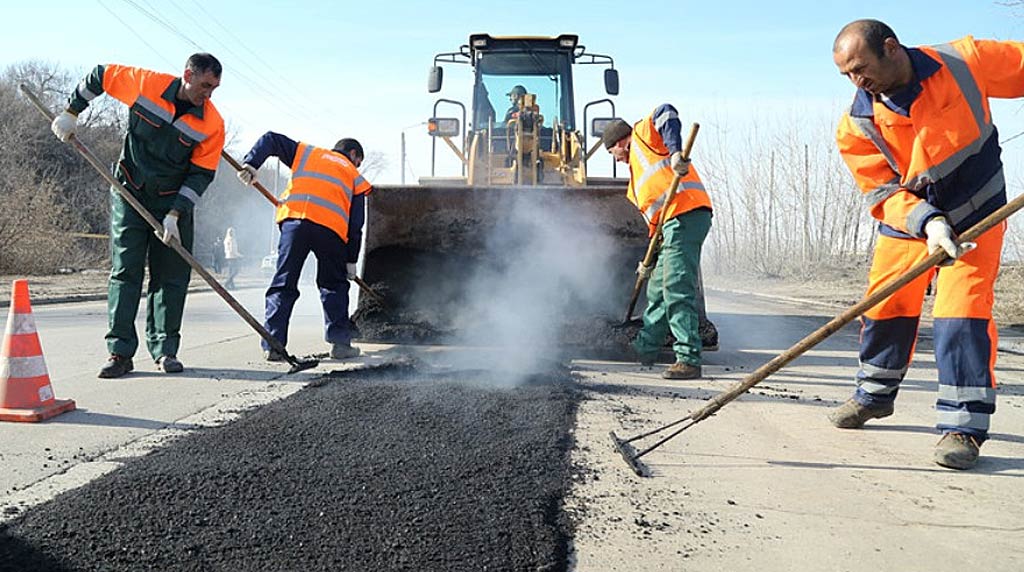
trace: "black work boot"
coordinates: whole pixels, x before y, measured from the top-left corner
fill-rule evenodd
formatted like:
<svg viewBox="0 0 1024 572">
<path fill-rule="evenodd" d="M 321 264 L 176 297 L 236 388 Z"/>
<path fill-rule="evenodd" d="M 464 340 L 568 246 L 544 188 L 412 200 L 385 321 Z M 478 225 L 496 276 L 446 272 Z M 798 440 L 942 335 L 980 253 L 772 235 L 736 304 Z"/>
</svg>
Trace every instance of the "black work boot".
<svg viewBox="0 0 1024 572">
<path fill-rule="evenodd" d="M 951 432 L 945 434 L 936 445 L 934 453 L 934 461 L 941 466 L 961 470 L 971 469 L 976 465 L 980 451 L 980 445 L 974 437 L 963 433 Z"/>
<path fill-rule="evenodd" d="M 701 366 L 697 366 L 681 362 L 676 362 L 664 371 L 661 376 L 665 379 L 676 380 L 682 380 L 697 379 L 702 377 L 702 370 Z"/>
<path fill-rule="evenodd" d="M 831 423 L 837 428 L 850 429 L 861 428 L 865 422 L 871 419 L 877 419 L 887 417 L 893 414 L 894 410 L 893 402 L 872 406 L 866 406 L 851 398 L 835 409 L 828 416 Z"/>
<path fill-rule="evenodd" d="M 184 368 L 182 363 L 174 355 L 165 355 L 158 359 L 157 362 L 165 373 L 178 373 L 182 372 Z"/>
<path fill-rule="evenodd" d="M 106 363 L 98 373 L 98 377 L 106 379 L 111 378 L 118 378 L 123 376 L 130 372 L 134 369 L 133 363 L 131 358 L 115 354 L 111 354 Z"/>
</svg>

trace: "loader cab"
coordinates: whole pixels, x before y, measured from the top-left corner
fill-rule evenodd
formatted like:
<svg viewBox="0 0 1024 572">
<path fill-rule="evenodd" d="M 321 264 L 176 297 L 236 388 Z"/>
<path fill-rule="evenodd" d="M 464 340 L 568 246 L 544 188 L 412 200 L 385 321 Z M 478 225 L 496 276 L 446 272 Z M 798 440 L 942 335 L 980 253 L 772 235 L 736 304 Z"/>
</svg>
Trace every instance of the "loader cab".
<svg viewBox="0 0 1024 572">
<path fill-rule="evenodd" d="M 488 183 L 505 184 L 509 182 L 522 183 L 525 179 L 518 174 L 513 176 L 514 181 L 505 181 L 498 172 L 501 168 L 523 160 L 515 140 L 522 138 L 525 129 L 533 155 L 529 159 L 531 170 L 535 164 L 540 178 L 558 172 L 569 178 L 585 179 L 585 169 L 576 168 L 583 154 L 578 152 L 585 138 L 577 132 L 573 71 L 576 64 L 605 64 L 605 91 L 612 95 L 618 94 L 618 76 L 610 57 L 587 53 L 576 35 L 565 34 L 555 37 L 499 37 L 474 33 L 458 52 L 437 54 L 429 77 L 428 91 L 435 93 L 441 90 L 443 77 L 442 62 L 470 64 L 473 70 L 472 98 L 468 111 L 460 101 L 445 99 L 437 100 L 431 120 L 435 125 L 439 118 L 438 105 L 462 107 L 463 125 L 451 131 L 430 131 L 432 136 L 445 138 L 449 147 L 455 147 L 453 140 L 461 136 L 464 170 L 469 167 L 471 180 L 475 171 L 486 171 Z M 514 99 L 513 90 L 525 91 L 525 97 Z M 458 125 L 454 118 L 445 118 L 453 127 Z M 565 175 L 574 169 L 575 175 Z"/>
</svg>

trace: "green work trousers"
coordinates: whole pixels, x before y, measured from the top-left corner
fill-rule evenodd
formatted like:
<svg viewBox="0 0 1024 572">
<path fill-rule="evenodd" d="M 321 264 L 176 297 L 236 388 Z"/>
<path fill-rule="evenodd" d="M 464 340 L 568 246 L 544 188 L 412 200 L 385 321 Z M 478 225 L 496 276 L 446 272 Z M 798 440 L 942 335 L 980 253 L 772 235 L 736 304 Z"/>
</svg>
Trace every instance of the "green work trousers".
<svg viewBox="0 0 1024 572">
<path fill-rule="evenodd" d="M 648 304 L 643 316 L 643 326 L 632 344 L 640 356 L 653 356 L 657 354 L 670 332 L 675 339 L 673 350 L 676 356 L 676 361 L 696 366 L 701 365 L 701 340 L 698 330 L 699 321 L 697 300 L 701 251 L 703 243 L 710 229 L 712 214 L 709 210 L 699 209 L 681 214 L 665 222 L 663 229 L 663 240 L 656 264 L 652 271 L 646 292 Z"/>
<path fill-rule="evenodd" d="M 148 258 L 149 281 L 147 291 L 146 342 L 150 353 L 154 360 L 166 355 L 177 355 L 180 342 L 180 330 L 191 269 L 185 260 L 163 243 L 150 226 L 115 190 L 111 189 L 111 225 L 110 232 L 112 268 L 108 285 L 108 308 L 109 330 L 105 337 L 109 353 L 132 357 L 139 346 L 135 325 Z M 175 194 L 166 197 L 136 196 L 155 218 L 161 222 L 174 203 Z M 179 218 L 178 225 L 183 245 L 188 251 L 192 251 L 194 227 L 192 213 L 183 214 Z"/>
</svg>

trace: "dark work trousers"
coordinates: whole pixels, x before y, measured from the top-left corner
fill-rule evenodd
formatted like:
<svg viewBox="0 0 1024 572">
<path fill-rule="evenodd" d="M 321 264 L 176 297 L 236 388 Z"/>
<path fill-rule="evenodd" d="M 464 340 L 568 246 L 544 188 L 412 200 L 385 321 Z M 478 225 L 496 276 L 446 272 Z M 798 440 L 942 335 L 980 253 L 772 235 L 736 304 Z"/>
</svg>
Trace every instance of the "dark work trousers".
<svg viewBox="0 0 1024 572">
<path fill-rule="evenodd" d="M 299 296 L 298 284 L 304 261 L 311 251 L 317 258 L 316 282 L 319 289 L 325 320 L 325 340 L 334 344 L 349 344 L 351 340 L 348 312 L 348 285 L 346 267 L 347 246 L 336 233 L 328 228 L 308 220 L 287 219 L 280 224 L 281 233 L 278 250 L 277 270 L 266 293 L 266 328 L 282 345 L 287 345 L 289 321 L 295 303 Z M 271 349 L 266 341 L 262 341 L 263 350 Z"/>
<path fill-rule="evenodd" d="M 130 357 L 135 355 L 138 345 L 135 321 L 141 297 L 146 266 L 148 260 L 149 277 L 146 314 L 146 342 L 150 355 L 155 359 L 165 355 L 177 356 L 180 342 L 180 331 L 191 268 L 185 260 L 160 240 L 146 221 L 111 188 L 111 221 L 110 232 L 112 268 L 108 285 L 108 307 L 109 329 L 105 339 L 110 353 Z M 140 201 L 158 221 L 162 221 L 173 202 L 173 197 L 140 196 Z M 194 224 L 192 214 L 181 214 L 178 223 L 182 243 L 186 250 L 192 252 Z"/>
</svg>

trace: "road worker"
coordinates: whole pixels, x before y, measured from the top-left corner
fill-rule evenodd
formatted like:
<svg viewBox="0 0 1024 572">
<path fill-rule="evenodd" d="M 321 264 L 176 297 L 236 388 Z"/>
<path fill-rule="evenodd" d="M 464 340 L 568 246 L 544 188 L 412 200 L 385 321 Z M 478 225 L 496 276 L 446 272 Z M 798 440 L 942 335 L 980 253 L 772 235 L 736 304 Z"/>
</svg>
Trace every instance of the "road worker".
<svg viewBox="0 0 1024 572">
<path fill-rule="evenodd" d="M 967 470 L 975 465 L 995 407 L 996 327 L 992 319 L 993 288 L 999 269 L 1005 222 L 979 237 L 975 249 L 955 243 L 956 236 L 1006 203 L 1006 190 L 997 131 L 992 121 L 988 98 L 1016 98 L 1024 95 L 1024 43 L 976 40 L 969 36 L 946 44 L 913 48 L 902 45 L 890 27 L 876 20 L 858 20 L 844 26 L 834 42 L 833 59 L 838 68 L 857 88 L 852 105 L 837 127 L 837 145 L 880 226 L 869 278 L 868 295 L 941 248 L 953 263 L 929 271 L 863 315 L 857 388 L 852 398 L 831 412 L 830 420 L 838 428 L 859 428 L 868 420 L 891 416 L 900 385 L 912 361 L 925 290 L 938 272 L 934 311 L 934 349 L 938 373 L 937 428 L 943 434 L 934 451 L 934 461 L 942 466 Z"/>
<path fill-rule="evenodd" d="M 697 172 L 682 155 L 681 125 L 676 108 L 669 104 L 662 104 L 645 119 L 632 126 L 620 119 L 610 122 L 602 136 L 603 144 L 615 160 L 629 165 L 630 179 L 627 196 L 649 220 L 652 237 L 660 219 L 665 216 L 662 245 L 654 268 L 638 267 L 638 273 L 650 275 L 647 290 L 648 305 L 643 315 L 643 325 L 632 344 L 640 363 L 653 363 L 669 332 L 674 338 L 675 363 L 662 373 L 665 379 L 694 379 L 702 376 L 701 345 L 697 297 L 701 248 L 711 226 L 712 205 Z M 681 179 L 677 192 L 670 204 L 664 204 L 673 179 L 677 174 Z"/>
<path fill-rule="evenodd" d="M 359 356 L 359 349 L 352 346 L 348 307 L 348 279 L 355 279 L 365 213 L 365 199 L 371 190 L 371 184 L 357 171 L 364 158 L 363 148 L 357 140 L 349 138 L 340 139 L 331 150 L 296 141 L 278 133 L 266 132 L 245 156 L 243 168 L 238 175 L 243 184 L 252 184 L 259 168 L 269 156 L 277 157 L 292 169 L 292 177 L 281 199 L 276 215 L 281 234 L 278 248 L 277 269 L 266 294 L 266 329 L 283 345 L 287 345 L 289 322 L 294 305 L 299 296 L 298 283 L 304 262 L 311 251 L 317 257 L 317 281 L 325 319 L 325 339 L 330 345 L 330 358 L 343 359 Z M 264 358 L 270 361 L 281 361 L 286 358 L 263 341 Z"/>
<path fill-rule="evenodd" d="M 516 85 L 506 94 L 510 100 L 510 106 L 506 113 L 503 124 L 507 125 L 509 121 L 517 118 L 519 114 L 522 99 L 528 93 L 525 87 L 521 85 Z"/>
<path fill-rule="evenodd" d="M 149 352 L 163 372 L 178 373 L 184 369 L 177 356 L 180 345 L 180 329 L 191 269 L 187 262 L 167 246 L 174 240 L 192 252 L 194 223 L 193 209 L 214 177 L 225 138 L 224 122 L 209 97 L 220 84 L 222 66 L 214 56 L 202 52 L 188 57 L 182 77 L 116 64 L 97 65 L 73 90 L 66 109 L 55 118 L 50 128 L 64 142 L 76 131 L 78 115 L 98 96 L 105 93 L 129 106 L 128 127 L 120 157 L 115 169 L 115 177 L 164 227 L 156 236 L 147 222 L 112 188 L 111 193 L 111 269 L 108 292 L 109 329 L 105 339 L 111 356 L 98 374 L 102 378 L 118 378 L 133 370 L 133 357 L 139 345 L 135 324 L 148 257 L 149 283 L 147 290 L 146 342 Z"/>
</svg>

